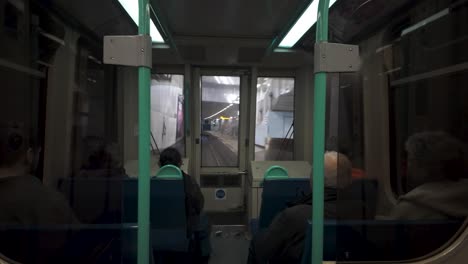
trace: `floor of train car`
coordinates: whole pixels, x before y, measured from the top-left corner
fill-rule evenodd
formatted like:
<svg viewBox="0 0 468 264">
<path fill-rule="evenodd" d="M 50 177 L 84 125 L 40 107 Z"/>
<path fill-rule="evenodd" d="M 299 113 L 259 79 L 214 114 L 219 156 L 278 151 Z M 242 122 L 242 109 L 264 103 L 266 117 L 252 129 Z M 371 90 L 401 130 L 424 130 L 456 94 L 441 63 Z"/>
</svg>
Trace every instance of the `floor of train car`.
<svg viewBox="0 0 468 264">
<path fill-rule="evenodd" d="M 248 254 L 248 250 L 250 242 L 250 235 L 245 226 L 239 225 L 214 225 L 212 229 L 211 241 L 212 245 L 212 252 L 209 264 L 239 264 L 247 262 Z"/>
<path fill-rule="evenodd" d="M 250 241 L 250 235 L 245 224 L 247 220 L 245 212 L 206 212 L 212 224 L 212 233 L 211 237 L 212 249 L 212 253 L 209 264 L 230 264 L 247 263 L 248 251 Z M 210 167 L 215 166 L 237 166 L 237 141 L 231 137 L 210 131 L 206 131 L 202 137 L 202 166 Z"/>
<path fill-rule="evenodd" d="M 247 217 L 245 212 L 206 212 L 207 215 L 212 225 L 211 239 L 212 249 L 212 254 L 209 263 L 212 264 L 218 264 L 222 263 L 231 264 L 246 263 L 247 261 L 249 244 L 250 244 L 251 236 L 246 225 Z"/>
</svg>

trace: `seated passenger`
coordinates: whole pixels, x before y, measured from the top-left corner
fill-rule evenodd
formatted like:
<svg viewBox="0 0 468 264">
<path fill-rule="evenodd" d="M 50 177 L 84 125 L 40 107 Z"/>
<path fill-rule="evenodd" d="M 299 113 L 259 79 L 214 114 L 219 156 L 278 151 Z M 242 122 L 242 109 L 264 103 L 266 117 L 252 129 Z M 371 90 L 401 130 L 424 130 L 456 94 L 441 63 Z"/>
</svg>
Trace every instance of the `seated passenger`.
<svg viewBox="0 0 468 264">
<path fill-rule="evenodd" d="M 196 238 L 197 243 L 196 248 L 198 255 L 204 257 L 210 257 L 211 249 L 209 238 L 210 234 L 210 225 L 206 216 L 202 212 L 204 204 L 204 198 L 198 184 L 194 178 L 182 171 L 186 195 L 186 202 L 187 224 L 190 232 L 193 232 Z M 173 165 L 179 168 L 182 166 L 182 157 L 178 150 L 174 148 L 167 148 L 161 152 L 159 162 L 160 167 L 167 165 Z"/>
<path fill-rule="evenodd" d="M 83 164 L 78 175 L 79 177 L 88 178 L 98 177 L 105 178 L 124 178 L 128 177 L 123 167 L 119 157 L 118 148 L 116 144 L 106 144 L 103 138 L 95 137 L 87 137 L 84 141 L 84 147 Z"/>
<path fill-rule="evenodd" d="M 413 135 L 406 141 L 406 150 L 408 154 L 408 179 L 410 191 L 400 197 L 396 205 L 391 213 L 391 218 L 396 219 L 416 220 L 457 219 L 462 219 L 468 216 L 468 182 L 464 174 L 465 170 L 464 165 L 466 155 L 463 143 L 447 134 L 442 132 L 424 132 Z"/>
<path fill-rule="evenodd" d="M 40 226 L 48 226 L 55 225 L 59 226 L 78 223 L 73 212 L 64 198 L 57 192 L 44 186 L 39 179 L 30 174 L 34 169 L 34 154 L 30 146 L 29 136 L 23 126 L 15 125 L 6 125 L 0 124 L 0 192 L 1 196 L 0 203 L 0 226 L 7 225 L 12 225 L 20 229 L 2 228 L 0 236 L 0 252 L 10 258 L 21 263 L 50 263 L 51 259 L 65 245 L 70 234 L 69 230 L 50 235 L 42 233 Z"/>
<path fill-rule="evenodd" d="M 7 224 L 41 225 L 52 224 L 70 224 L 77 223 L 75 216 L 65 199 L 57 192 L 44 186 L 39 179 L 29 174 L 33 170 L 32 166 L 34 158 L 34 154 L 29 144 L 29 138 L 24 128 L 16 125 L 0 125 L 0 193 L 3 197 L 0 200 L 0 224 Z"/>
<path fill-rule="evenodd" d="M 291 207 L 283 211 L 276 216 L 269 227 L 264 231 L 259 232 L 254 238 L 251 243 L 248 262 L 249 264 L 278 263 L 299 263 L 302 255 L 308 222 L 311 217 L 312 205 L 312 196 L 310 196 L 300 204 Z M 348 186 L 351 182 L 351 163 L 345 155 L 335 152 L 326 152 L 324 159 L 325 195 L 324 193 L 325 211 L 325 218 L 332 219 L 336 219 L 336 214 L 337 190 Z"/>
<path fill-rule="evenodd" d="M 195 179 L 189 175 L 182 171 L 184 183 L 187 199 L 187 215 L 189 222 L 189 227 L 193 227 L 198 225 L 198 220 L 203 208 L 204 204 L 204 198 L 202 194 L 199 186 Z M 161 152 L 159 162 L 160 167 L 168 165 L 173 165 L 179 168 L 182 166 L 182 158 L 180 153 L 174 148 L 167 148 Z"/>
</svg>

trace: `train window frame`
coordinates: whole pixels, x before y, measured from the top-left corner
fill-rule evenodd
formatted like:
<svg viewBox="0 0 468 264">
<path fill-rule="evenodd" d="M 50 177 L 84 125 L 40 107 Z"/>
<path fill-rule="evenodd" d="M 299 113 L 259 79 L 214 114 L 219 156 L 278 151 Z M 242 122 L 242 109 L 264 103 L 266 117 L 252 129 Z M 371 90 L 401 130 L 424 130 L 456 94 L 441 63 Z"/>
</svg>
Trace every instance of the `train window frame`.
<svg viewBox="0 0 468 264">
<path fill-rule="evenodd" d="M 251 133 L 252 142 L 250 152 L 251 160 L 258 161 L 279 161 L 282 159 L 277 159 L 269 160 L 264 158 L 263 160 L 257 160 L 255 156 L 255 149 L 256 147 L 255 140 L 257 132 L 256 132 L 257 95 L 257 88 L 259 78 L 265 78 L 292 79 L 294 84 L 293 87 L 294 92 L 293 101 L 292 112 L 293 116 L 292 125 L 292 135 L 294 135 L 296 127 L 294 125 L 297 119 L 296 113 L 297 87 L 297 77 L 295 73 L 291 71 L 282 69 L 276 70 L 272 70 L 262 69 L 257 72 L 256 76 L 252 75 L 252 89 L 251 93 L 252 99 L 251 101 L 252 105 L 250 108 L 251 113 L 250 114 L 252 130 Z M 296 154 L 297 149 L 296 145 L 298 140 L 294 140 L 292 146 L 292 153 L 291 160 L 295 160 L 297 155 Z"/>
<path fill-rule="evenodd" d="M 204 77 L 228 77 L 239 78 L 239 83 L 238 87 L 239 91 L 239 101 L 238 110 L 239 114 L 238 119 L 239 121 L 237 131 L 238 135 L 237 144 L 236 163 L 235 165 L 229 166 L 225 165 L 221 166 L 203 166 L 203 145 L 201 142 L 199 145 L 199 151 L 197 151 L 197 155 L 200 155 L 200 171 L 209 171 L 218 170 L 222 168 L 230 170 L 234 170 L 245 167 L 245 164 L 243 164 L 242 155 L 243 148 L 242 139 L 243 129 L 246 129 L 243 127 L 244 119 L 249 116 L 244 117 L 242 109 L 249 102 L 243 102 L 244 96 L 243 78 L 243 74 L 233 71 L 222 71 L 207 69 L 204 71 L 200 72 L 199 76 L 200 88 L 199 86 L 200 94 L 200 101 L 196 103 L 199 104 L 200 109 L 200 113 L 203 113 L 203 81 Z M 202 135 L 203 127 L 203 123 L 204 122 L 200 121 L 200 130 L 195 133 L 200 133 L 200 140 Z"/>
<path fill-rule="evenodd" d="M 422 82 L 427 82 L 428 79 L 418 80 L 411 82 L 409 86 L 392 86 L 392 82 L 407 78 L 412 75 L 424 74 L 426 72 L 416 72 L 404 77 L 393 78 L 393 72 L 387 76 L 384 82 L 385 90 L 385 97 L 387 98 L 386 115 L 388 130 L 388 158 L 389 178 L 383 180 L 383 195 L 387 196 L 391 193 L 391 197 L 386 197 L 394 206 L 401 195 L 408 193 L 408 188 L 405 186 L 401 176 L 398 172 L 399 168 L 397 155 L 402 155 L 398 153 L 397 123 L 396 102 L 398 100 L 396 94 L 398 90 L 411 90 L 415 97 L 421 90 Z M 460 246 L 462 243 L 467 244 L 468 234 L 468 217 L 463 220 L 458 228 L 445 243 L 440 244 L 439 247 L 424 255 L 409 259 L 395 260 L 402 263 L 427 263 L 448 261 L 464 248 Z M 382 47 L 393 46 L 399 48 L 398 53 L 392 55 L 392 60 L 395 64 L 397 56 L 406 56 L 399 43 L 395 45 L 395 42 L 400 41 L 403 34 L 399 34 L 401 28 L 413 14 L 416 7 L 413 7 L 411 11 L 396 18 L 388 28 L 383 31 Z M 407 110 L 406 115 L 412 115 L 417 116 L 425 114 L 428 110 L 429 105 L 425 101 L 423 105 L 408 95 L 406 104 L 414 105 L 414 113 Z M 423 90 L 425 98 L 429 97 L 427 90 Z M 400 65 L 393 66 L 397 68 L 406 63 L 399 61 Z M 435 66 L 431 71 L 439 69 L 440 67 Z M 409 31 L 407 35 L 413 34 Z M 457 64 L 453 62 L 449 65 Z"/>
</svg>

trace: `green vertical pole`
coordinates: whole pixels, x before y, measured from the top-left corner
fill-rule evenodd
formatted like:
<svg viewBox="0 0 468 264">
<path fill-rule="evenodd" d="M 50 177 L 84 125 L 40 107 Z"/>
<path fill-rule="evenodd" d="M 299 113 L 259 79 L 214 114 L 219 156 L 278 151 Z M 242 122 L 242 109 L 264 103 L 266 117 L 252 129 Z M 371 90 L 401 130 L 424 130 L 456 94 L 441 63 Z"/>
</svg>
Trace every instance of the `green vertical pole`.
<svg viewBox="0 0 468 264">
<path fill-rule="evenodd" d="M 324 156 L 325 126 L 326 98 L 327 74 L 323 72 L 315 73 L 314 92 L 314 106 L 313 127 L 314 131 L 313 136 L 313 195 L 312 224 L 312 253 L 311 264 L 321 264 L 323 260 L 324 212 Z M 316 30 L 316 42 L 328 42 L 328 16 L 329 0 L 320 0 L 318 10 Z M 322 56 L 319 54 L 313 54 L 316 56 Z"/>
<path fill-rule="evenodd" d="M 186 137 L 190 136 L 190 116 L 189 118 L 190 110 L 190 106 L 189 102 L 190 94 L 190 80 L 187 75 L 188 74 L 185 74 L 184 79 L 184 125 L 185 133 L 184 137 Z M 185 67 L 185 71 L 183 72 L 187 73 L 187 68 L 190 69 L 190 68 L 187 64 Z"/>
<path fill-rule="evenodd" d="M 138 143 L 139 153 L 138 198 L 138 251 L 137 264 L 148 264 L 150 255 L 150 219 L 149 215 L 150 201 L 150 177 L 149 173 L 150 155 L 150 81 L 151 69 L 146 67 L 139 67 L 138 71 L 139 83 L 139 113 L 139 139 Z M 138 31 L 140 35 L 149 35 L 149 26 L 150 21 L 148 0 L 139 0 L 139 24 Z"/>
</svg>

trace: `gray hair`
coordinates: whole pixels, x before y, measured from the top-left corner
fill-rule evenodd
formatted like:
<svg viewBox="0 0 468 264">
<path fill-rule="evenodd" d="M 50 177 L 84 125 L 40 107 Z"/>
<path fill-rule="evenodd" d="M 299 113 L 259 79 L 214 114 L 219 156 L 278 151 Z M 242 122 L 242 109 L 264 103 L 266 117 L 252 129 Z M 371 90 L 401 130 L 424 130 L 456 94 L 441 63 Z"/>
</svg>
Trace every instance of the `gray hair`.
<svg viewBox="0 0 468 264">
<path fill-rule="evenodd" d="M 425 175 L 420 175 L 424 181 L 447 179 L 457 180 L 463 176 L 464 161 L 466 153 L 465 145 L 457 139 L 444 132 L 421 132 L 413 135 L 409 137 L 405 145 L 408 156 L 409 163 L 415 164 L 419 168 L 424 170 Z"/>
<path fill-rule="evenodd" d="M 329 187 L 342 188 L 346 187 L 351 183 L 352 179 L 352 165 L 350 161 L 347 156 L 341 153 L 334 151 L 326 151 L 324 159 L 324 176 L 325 186 Z"/>
</svg>

